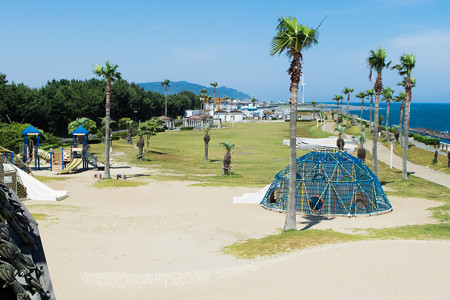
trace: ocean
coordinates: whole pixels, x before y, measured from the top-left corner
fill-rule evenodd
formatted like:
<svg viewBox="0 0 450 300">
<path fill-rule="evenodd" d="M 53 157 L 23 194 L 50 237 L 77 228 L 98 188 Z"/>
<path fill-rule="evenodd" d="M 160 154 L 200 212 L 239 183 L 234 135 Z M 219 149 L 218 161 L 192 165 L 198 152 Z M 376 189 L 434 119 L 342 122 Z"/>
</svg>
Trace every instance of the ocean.
<svg viewBox="0 0 450 300">
<path fill-rule="evenodd" d="M 417 103 L 411 102 L 410 117 L 410 128 L 426 128 L 448 133 L 450 132 L 450 103 Z M 391 103 L 389 117 L 389 128 L 393 125 L 399 124 L 400 114 L 400 103 Z M 379 113 L 383 118 L 383 125 L 386 125 L 387 104 L 381 101 L 380 106 Z M 360 116 L 360 110 L 361 104 L 356 102 L 350 102 L 350 105 L 354 107 L 352 108 L 359 107 L 358 109 L 354 109 L 350 108 L 349 113 Z M 363 119 L 369 120 L 370 109 L 364 109 L 363 114 Z M 365 108 L 370 108 L 370 100 L 365 102 Z M 346 113 L 346 103 L 343 104 L 343 113 Z M 372 120 L 373 118 L 373 111 L 372 113 Z"/>
</svg>

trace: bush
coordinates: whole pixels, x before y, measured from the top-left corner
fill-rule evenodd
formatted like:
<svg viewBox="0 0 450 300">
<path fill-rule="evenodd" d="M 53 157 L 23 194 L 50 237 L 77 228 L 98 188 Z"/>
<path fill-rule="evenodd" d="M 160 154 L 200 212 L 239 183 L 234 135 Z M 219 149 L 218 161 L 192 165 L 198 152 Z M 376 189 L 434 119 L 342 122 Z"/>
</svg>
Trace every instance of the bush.
<svg viewBox="0 0 450 300">
<path fill-rule="evenodd" d="M 410 133 L 409 132 L 409 136 L 412 137 L 417 141 L 423 143 L 427 145 L 432 145 L 436 146 L 440 144 L 440 140 L 439 138 L 435 138 L 423 136 L 418 134 Z"/>
<path fill-rule="evenodd" d="M 125 132 L 115 132 L 117 133 L 113 133 L 111 139 L 114 140 L 118 140 L 121 139 L 119 138 L 126 139 L 126 137 L 127 133 Z"/>
<path fill-rule="evenodd" d="M 277 120 L 277 117 L 272 117 L 271 120 Z"/>
<path fill-rule="evenodd" d="M 183 121 L 175 121 L 175 127 L 179 127 L 179 126 L 183 125 Z"/>
<path fill-rule="evenodd" d="M 180 130 L 193 130 L 193 127 L 181 127 Z"/>
</svg>

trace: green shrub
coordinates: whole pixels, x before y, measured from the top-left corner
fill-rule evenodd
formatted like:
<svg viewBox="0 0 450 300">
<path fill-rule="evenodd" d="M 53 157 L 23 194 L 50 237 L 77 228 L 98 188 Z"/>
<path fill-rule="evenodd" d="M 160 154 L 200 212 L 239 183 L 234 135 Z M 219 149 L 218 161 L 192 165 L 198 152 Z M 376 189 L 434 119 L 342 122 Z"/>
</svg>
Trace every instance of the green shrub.
<svg viewBox="0 0 450 300">
<path fill-rule="evenodd" d="M 181 127 L 180 130 L 193 130 L 193 127 Z"/>
<path fill-rule="evenodd" d="M 179 127 L 179 126 L 183 125 L 183 121 L 175 121 L 175 127 Z"/>
<path fill-rule="evenodd" d="M 277 117 L 272 117 L 271 120 L 277 120 Z"/>
</svg>

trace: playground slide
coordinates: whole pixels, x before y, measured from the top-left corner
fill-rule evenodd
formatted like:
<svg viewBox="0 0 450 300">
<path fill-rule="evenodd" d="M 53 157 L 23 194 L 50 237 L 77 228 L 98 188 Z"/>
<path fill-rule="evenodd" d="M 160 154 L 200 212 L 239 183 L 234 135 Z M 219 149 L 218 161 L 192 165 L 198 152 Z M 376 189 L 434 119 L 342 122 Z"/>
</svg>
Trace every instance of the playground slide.
<svg viewBox="0 0 450 300">
<path fill-rule="evenodd" d="M 67 191 L 60 191 L 54 190 L 25 172 L 15 166 L 13 166 L 17 171 L 21 179 L 23 184 L 27 190 L 28 199 L 33 200 L 52 201 L 56 201 L 61 200 L 67 197 L 68 195 Z"/>
<path fill-rule="evenodd" d="M 83 159 L 81 158 L 74 158 L 66 167 L 58 172 L 58 174 L 66 174 L 75 169 L 82 163 Z"/>
<path fill-rule="evenodd" d="M 40 149 L 38 149 L 37 153 L 38 157 L 47 161 L 48 162 L 50 162 L 50 153 L 44 150 Z"/>
</svg>

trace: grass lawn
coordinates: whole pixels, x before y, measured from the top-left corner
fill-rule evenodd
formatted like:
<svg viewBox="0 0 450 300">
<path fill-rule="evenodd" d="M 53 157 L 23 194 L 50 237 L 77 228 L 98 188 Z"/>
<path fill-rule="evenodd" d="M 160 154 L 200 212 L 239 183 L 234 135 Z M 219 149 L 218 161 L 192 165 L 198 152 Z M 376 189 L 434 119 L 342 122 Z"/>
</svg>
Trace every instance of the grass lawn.
<svg viewBox="0 0 450 300">
<path fill-rule="evenodd" d="M 138 151 L 134 146 L 125 144 L 125 140 L 113 141 L 113 152 L 122 152 L 126 155 L 113 158 L 116 160 L 121 159 L 136 165 L 145 166 L 161 172 L 151 178 L 162 180 L 181 180 L 196 181 L 199 185 L 220 186 L 236 186 L 263 187 L 272 181 L 275 174 L 289 164 L 289 147 L 281 144 L 283 140 L 289 139 L 289 124 L 285 122 L 251 122 L 247 123 L 235 123 L 234 128 L 231 123 L 225 123 L 223 129 L 212 129 L 209 134 L 211 138 L 209 145 L 208 162 L 204 162 L 205 152 L 204 138 L 205 130 L 175 131 L 166 131 L 150 138 L 149 152 L 145 149 L 145 161 L 139 161 L 135 158 Z M 298 122 L 298 137 L 327 137 L 331 135 L 315 127 L 315 122 Z M 226 142 L 234 143 L 235 147 L 232 152 L 231 176 L 222 176 L 223 158 L 225 154 L 225 150 L 219 143 Z M 102 159 L 104 150 L 103 144 L 92 145 L 92 153 Z M 297 155 L 303 155 L 307 151 L 298 151 Z"/>
</svg>

